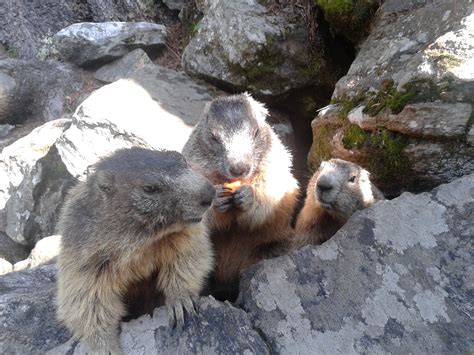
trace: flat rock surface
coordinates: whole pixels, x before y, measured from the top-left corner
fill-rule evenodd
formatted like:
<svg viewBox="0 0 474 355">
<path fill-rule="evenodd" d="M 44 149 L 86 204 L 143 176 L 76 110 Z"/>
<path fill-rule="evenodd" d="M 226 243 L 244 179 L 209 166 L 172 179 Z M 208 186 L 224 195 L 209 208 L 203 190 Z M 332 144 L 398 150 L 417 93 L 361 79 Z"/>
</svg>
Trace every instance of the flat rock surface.
<svg viewBox="0 0 474 355">
<path fill-rule="evenodd" d="M 250 270 L 241 281 L 240 305 L 251 315 L 254 326 L 264 334 L 274 353 L 297 354 L 319 353 L 325 354 L 380 353 L 470 353 L 474 348 L 472 295 L 474 290 L 472 259 L 474 255 L 473 241 L 474 227 L 474 174 L 438 188 L 431 193 L 416 195 L 406 193 L 393 201 L 382 201 L 357 214 L 329 241 L 321 246 L 305 248 L 290 255 L 268 261 Z"/>
</svg>

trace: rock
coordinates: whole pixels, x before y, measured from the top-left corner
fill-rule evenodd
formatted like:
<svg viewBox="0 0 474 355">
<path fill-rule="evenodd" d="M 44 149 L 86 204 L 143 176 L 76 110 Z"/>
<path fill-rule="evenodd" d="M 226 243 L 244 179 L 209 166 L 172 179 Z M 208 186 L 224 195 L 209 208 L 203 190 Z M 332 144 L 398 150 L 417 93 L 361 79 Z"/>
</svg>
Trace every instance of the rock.
<svg viewBox="0 0 474 355">
<path fill-rule="evenodd" d="M 330 25 L 331 29 L 335 34 L 343 36 L 347 40 L 355 44 L 359 43 L 362 38 L 368 35 L 370 21 L 372 16 L 380 5 L 380 0 L 363 0 L 343 1 L 321 0 L 316 0 L 316 2 L 323 12 L 326 20 Z"/>
<path fill-rule="evenodd" d="M 0 61 L 0 124 L 23 125 L 27 121 L 35 121 L 39 123 L 60 118 L 72 110 L 70 106 L 74 104 L 74 97 L 78 96 L 87 80 L 87 74 L 71 65 L 49 61 L 5 59 Z"/>
<path fill-rule="evenodd" d="M 0 231 L 4 232 L 12 241 L 33 247 L 38 240 L 49 235 L 53 234 L 54 222 L 66 189 L 72 184 L 72 177 L 63 164 L 57 157 L 58 153 L 54 145 L 58 139 L 71 125 L 71 119 L 62 119 L 49 122 L 38 128 L 25 137 L 2 150 L 0 158 Z"/>
<path fill-rule="evenodd" d="M 143 22 L 131 23 L 133 22 L 110 22 L 96 23 L 86 22 L 84 23 L 77 23 L 69 26 L 56 33 L 53 38 L 54 47 L 58 52 L 58 56 L 65 61 L 69 61 L 81 66 L 85 66 L 100 62 L 105 62 L 121 57 L 130 51 L 136 48 L 142 48 L 151 50 L 155 50 L 164 46 L 166 39 L 166 28 L 158 24 Z"/>
<path fill-rule="evenodd" d="M 59 255 L 61 236 L 59 235 L 55 235 L 44 238 L 38 241 L 35 246 L 26 260 L 23 260 L 14 264 L 14 270 L 18 271 L 35 267 L 39 266 L 43 264 L 52 262 L 57 255 Z"/>
<path fill-rule="evenodd" d="M 118 149 L 133 146 L 139 146 L 158 149 L 168 149 L 180 151 L 192 129 L 203 111 L 205 103 L 211 100 L 214 94 L 207 87 L 194 83 L 184 74 L 152 65 L 145 68 L 131 79 L 122 79 L 101 88 L 95 92 L 80 105 L 72 119 L 62 119 L 49 122 L 4 149 L 0 155 L 0 232 L 4 233 L 12 240 L 32 248 L 38 240 L 53 234 L 56 218 L 67 190 L 76 180 L 84 177 L 88 168 L 102 157 Z M 119 61 L 114 67 L 121 65 Z"/>
<path fill-rule="evenodd" d="M 3 275 L 8 273 L 12 271 L 13 270 L 13 266 L 11 263 L 4 259 L 0 257 L 0 275 Z"/>
<path fill-rule="evenodd" d="M 386 195 L 395 196 L 406 190 L 414 192 L 425 191 L 474 171 L 474 151 L 472 147 L 472 138 L 474 94 L 474 48 L 472 44 L 474 25 L 474 4 L 468 0 L 437 3 L 386 0 L 379 9 L 371 33 L 363 44 L 347 75 L 338 81 L 332 99 L 336 112 L 320 113 L 313 124 L 313 142 L 308 163 L 315 169 L 324 158 L 336 157 L 353 161 L 369 170 Z M 442 24 L 433 22 L 432 18 L 439 18 Z"/>
<path fill-rule="evenodd" d="M 312 353 L 316 350 L 322 354 L 373 353 L 467 353 L 473 348 L 474 342 L 471 299 L 473 288 L 472 244 L 474 209 L 474 175 L 469 175 L 428 193 L 417 195 L 407 193 L 391 201 L 381 201 L 367 209 L 356 213 L 332 239 L 320 246 L 304 248 L 289 255 L 267 261 L 250 269 L 241 279 L 241 294 L 238 302 L 251 317 L 253 325 L 267 341 L 273 353 Z"/>
<path fill-rule="evenodd" d="M 210 297 L 200 299 L 198 306 L 198 315 L 188 319 L 182 331 L 176 330 L 170 331 L 165 307 L 156 309 L 152 317 L 146 315 L 126 323 L 122 323 L 121 342 L 124 354 L 225 354 L 234 353 L 257 354 L 269 354 L 266 344 L 256 331 L 252 327 L 247 314 L 228 303 L 221 303 Z M 49 354 L 67 354 L 82 355 L 86 353 L 85 345 L 70 340 L 69 342 L 49 352 Z"/>
<path fill-rule="evenodd" d="M 338 51 L 338 62 L 330 60 L 332 50 L 325 43 L 316 23 L 314 40 L 310 40 L 310 35 L 304 17 L 295 6 L 283 2 L 277 11 L 271 11 L 259 1 L 238 0 L 230 2 L 222 0 L 218 0 L 199 5 L 204 13 L 203 19 L 199 22 L 197 32 L 183 52 L 182 64 L 187 73 L 199 76 L 214 83 L 237 90 L 247 89 L 262 95 L 277 95 L 288 92 L 292 89 L 310 86 L 333 87 L 334 83 L 345 71 L 344 51 Z M 337 41 L 326 41 L 334 46 Z M 311 45 L 316 47 L 312 52 Z M 312 11 L 312 5 L 307 6 Z M 308 17 L 312 19 L 312 12 Z"/>
<path fill-rule="evenodd" d="M 186 7 L 187 3 L 187 0 L 163 0 L 163 2 L 169 9 L 174 10 L 181 10 Z"/>
<path fill-rule="evenodd" d="M 0 354 L 43 354 L 48 350 L 68 340 L 71 335 L 55 319 L 55 283 L 56 265 L 49 265 L 21 272 L 13 272 L 3 276 L 0 279 Z"/>
<path fill-rule="evenodd" d="M 89 21 L 93 22 L 116 21 L 131 21 L 135 22 L 153 20 L 158 8 L 146 0 L 85 0 L 79 2 L 75 0 L 44 0 L 40 2 L 30 1 L 20 2 L 13 0 L 0 1 L 0 11 L 3 15 L 0 19 L 0 43 L 5 44 L 6 50 L 10 57 L 17 58 L 31 59 L 37 56 L 43 57 L 50 49 L 52 35 L 62 29 L 74 23 Z"/>
<path fill-rule="evenodd" d="M 28 248 L 23 245 L 18 243 L 14 241 L 5 233 L 0 231 L 0 259 L 11 264 L 18 262 L 27 258 L 28 256 Z"/>
</svg>

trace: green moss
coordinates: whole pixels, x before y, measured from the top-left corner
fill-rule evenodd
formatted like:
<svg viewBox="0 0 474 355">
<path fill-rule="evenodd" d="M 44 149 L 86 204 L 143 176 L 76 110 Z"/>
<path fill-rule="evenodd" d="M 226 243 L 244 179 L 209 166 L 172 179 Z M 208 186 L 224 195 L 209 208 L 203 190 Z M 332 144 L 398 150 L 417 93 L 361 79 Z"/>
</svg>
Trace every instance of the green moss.
<svg viewBox="0 0 474 355">
<path fill-rule="evenodd" d="M 413 100 L 416 95 L 414 91 L 409 90 L 401 91 L 397 91 L 396 86 L 393 80 L 388 80 L 383 82 L 380 90 L 369 97 L 363 112 L 371 116 L 375 116 L 383 110 L 388 109 L 395 114 L 400 113 L 406 105 L 408 103 Z"/>
<path fill-rule="evenodd" d="M 19 56 L 19 49 L 15 47 L 12 46 L 7 49 L 7 53 L 10 58 L 18 58 Z"/>
<path fill-rule="evenodd" d="M 435 61 L 438 65 L 439 66 L 444 69 L 451 69 L 459 66 L 465 61 L 459 57 L 451 53 L 447 52 L 435 52 L 435 53 L 432 57 L 433 61 Z"/>
<path fill-rule="evenodd" d="M 240 77 L 244 77 L 248 81 L 250 85 L 257 89 L 265 90 L 270 88 L 281 87 L 285 85 L 284 81 L 280 80 L 276 74 L 276 73 L 283 63 L 284 61 L 279 54 L 274 51 L 272 38 L 268 38 L 265 46 L 263 46 L 255 53 L 253 62 L 247 62 L 243 67 L 238 63 L 228 63 L 229 68 L 232 73 Z"/>
<path fill-rule="evenodd" d="M 337 99 L 331 101 L 332 104 L 337 104 L 339 107 L 339 115 L 341 119 L 347 119 L 347 117 L 350 111 L 355 108 L 363 101 L 364 101 L 364 97 L 361 93 L 355 96 L 356 97 L 343 96 Z"/>
<path fill-rule="evenodd" d="M 361 149 L 365 145 L 369 138 L 369 134 L 357 125 L 355 124 L 350 124 L 345 128 L 343 137 L 342 141 L 345 149 Z"/>
<path fill-rule="evenodd" d="M 313 142 L 308 159 L 309 167 L 310 171 L 315 171 L 319 166 L 323 160 L 331 159 L 331 142 L 337 130 L 337 128 L 333 126 L 322 126 L 313 130 Z"/>
<path fill-rule="evenodd" d="M 340 16 L 347 15 L 351 13 L 354 5 L 352 0 L 315 0 L 316 4 L 322 9 L 327 16 Z"/>
<path fill-rule="evenodd" d="M 345 148 L 358 150 L 363 153 L 365 164 L 384 186 L 390 187 L 391 185 L 401 184 L 409 179 L 411 175 L 411 163 L 405 151 L 407 144 L 407 138 L 384 129 L 374 132 L 363 131 L 359 126 L 352 124 L 344 128 L 344 133 L 342 141 Z"/>
</svg>

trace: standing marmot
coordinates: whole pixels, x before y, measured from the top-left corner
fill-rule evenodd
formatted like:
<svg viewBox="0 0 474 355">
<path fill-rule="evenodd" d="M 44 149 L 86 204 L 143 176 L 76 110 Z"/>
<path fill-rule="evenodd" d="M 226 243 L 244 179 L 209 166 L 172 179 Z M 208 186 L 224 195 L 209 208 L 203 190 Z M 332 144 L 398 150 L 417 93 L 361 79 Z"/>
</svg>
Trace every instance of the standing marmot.
<svg viewBox="0 0 474 355">
<path fill-rule="evenodd" d="M 97 163 L 93 172 L 85 182 L 78 183 L 69 193 L 59 218 L 58 231 L 62 236 L 62 246 L 58 261 L 58 316 L 75 335 L 83 339 L 89 346 L 92 352 L 100 354 L 120 353 L 118 338 L 119 323 L 127 311 L 124 301 L 131 284 L 156 273 L 156 286 L 164 295 L 171 319 L 180 325 L 183 321 L 183 310 L 193 312 L 193 299 L 201 290 L 206 277 L 213 267 L 213 253 L 207 230 L 201 219 L 212 203 L 216 191 L 207 179 L 191 170 L 180 153 L 168 151 L 152 151 L 139 148 L 121 150 Z"/>
<path fill-rule="evenodd" d="M 303 208 L 299 214 L 296 222 L 294 242 L 295 247 L 300 247 L 309 244 L 317 245 L 323 243 L 336 233 L 355 211 L 366 208 L 378 200 L 384 199 L 383 194 L 369 181 L 369 173 L 364 169 L 353 163 L 338 159 L 332 159 L 322 163 L 318 171 L 313 175 L 308 184 L 306 200 Z"/>
<path fill-rule="evenodd" d="M 226 288 L 235 288 L 238 284 L 238 278 L 242 270 L 272 253 L 272 248 L 288 241 L 292 230 L 290 224 L 299 192 L 298 185 L 291 172 L 291 156 L 272 129 L 265 121 L 268 112 L 264 106 L 246 94 L 217 98 L 208 104 L 201 118 L 183 149 L 184 154 L 192 168 L 208 177 L 216 187 L 217 192 L 213 207 L 210 212 L 211 238 L 216 250 L 216 269 L 213 275 L 214 289 L 221 287 L 224 292 Z M 222 298 L 214 292 L 217 298 Z"/>
</svg>

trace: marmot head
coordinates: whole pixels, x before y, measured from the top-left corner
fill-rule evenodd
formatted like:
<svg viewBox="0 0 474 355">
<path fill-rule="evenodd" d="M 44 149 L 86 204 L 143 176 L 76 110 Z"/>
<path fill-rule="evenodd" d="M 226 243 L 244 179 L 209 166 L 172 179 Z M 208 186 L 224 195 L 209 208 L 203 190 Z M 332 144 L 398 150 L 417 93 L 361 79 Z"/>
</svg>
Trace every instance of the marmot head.
<svg viewBox="0 0 474 355">
<path fill-rule="evenodd" d="M 215 193 L 214 188 L 206 178 L 190 169 L 185 159 L 180 153 L 172 151 L 155 151 L 139 148 L 132 148 L 120 150 L 96 164 L 90 181 L 98 187 L 103 199 L 107 214 L 114 216 L 121 220 L 116 223 L 145 231 L 155 231 L 166 228 L 187 225 L 200 222 L 207 209 L 211 206 Z"/>
<path fill-rule="evenodd" d="M 354 163 L 338 159 L 330 159 L 332 160 L 322 162 L 318 170 L 313 177 L 312 191 L 317 205 L 327 211 L 336 218 L 346 220 L 356 211 L 367 207 L 376 201 L 383 198 L 381 192 L 370 182 L 368 171 Z"/>
<path fill-rule="evenodd" d="M 213 182 L 218 183 L 229 181 L 250 179 L 256 174 L 261 162 L 271 148 L 271 128 L 265 121 L 268 112 L 264 105 L 256 101 L 247 93 L 238 95 L 217 98 L 208 104 L 200 121 L 197 128 L 197 137 L 199 144 L 193 146 L 200 148 L 200 164 L 204 165 L 205 170 Z"/>
</svg>

